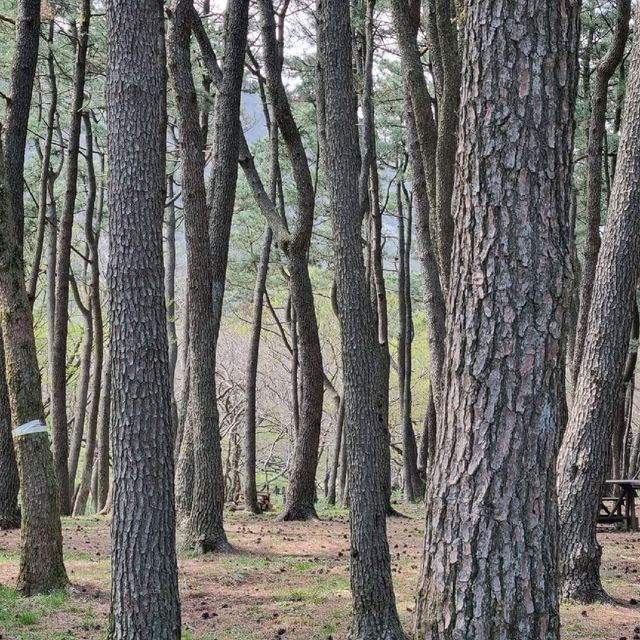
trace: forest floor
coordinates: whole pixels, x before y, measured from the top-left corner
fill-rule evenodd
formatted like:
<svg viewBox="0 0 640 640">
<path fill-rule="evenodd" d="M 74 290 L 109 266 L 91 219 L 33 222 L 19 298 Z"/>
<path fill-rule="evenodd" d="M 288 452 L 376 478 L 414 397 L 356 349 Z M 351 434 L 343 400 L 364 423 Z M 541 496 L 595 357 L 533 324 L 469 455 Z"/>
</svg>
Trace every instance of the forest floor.
<svg viewBox="0 0 640 640">
<path fill-rule="evenodd" d="M 321 509 L 321 521 L 306 523 L 279 523 L 271 513 L 256 517 L 240 512 L 227 514 L 227 531 L 236 553 L 203 557 L 181 552 L 179 560 L 179 581 L 182 603 L 183 636 L 184 640 L 345 640 L 350 617 L 349 566 L 349 527 L 345 511 L 334 509 Z M 66 563 L 72 584 L 69 594 L 61 593 L 24 600 L 13 590 L 19 562 L 19 532 L 0 532 L 0 639 L 5 640 L 34 640 L 101 639 L 105 637 L 109 610 L 109 522 L 106 517 L 65 518 L 63 528 Z M 599 535 L 604 548 L 603 579 L 608 592 L 619 601 L 618 605 L 562 606 L 562 639 L 640 640 L 640 533 L 627 533 L 608 530 Z M 411 629 L 415 592 L 422 548 L 423 508 L 398 505 L 407 518 L 390 518 L 388 524 L 398 610 L 406 629 Z"/>
</svg>

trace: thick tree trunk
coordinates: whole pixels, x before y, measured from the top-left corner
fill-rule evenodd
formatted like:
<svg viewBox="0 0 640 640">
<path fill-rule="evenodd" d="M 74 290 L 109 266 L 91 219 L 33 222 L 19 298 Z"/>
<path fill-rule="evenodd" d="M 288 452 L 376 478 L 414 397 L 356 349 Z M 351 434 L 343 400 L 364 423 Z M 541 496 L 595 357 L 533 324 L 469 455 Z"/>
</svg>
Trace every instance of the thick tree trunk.
<svg viewBox="0 0 640 640">
<path fill-rule="evenodd" d="M 603 483 L 609 459 L 612 422 L 629 346 L 632 312 L 640 270 L 640 184 L 637 178 L 640 173 L 640 41 L 635 39 L 627 84 L 624 114 L 615 179 L 603 242 L 598 262 L 581 366 L 579 371 L 570 418 L 559 456 L 558 477 L 561 553 L 560 566 L 563 596 L 568 599 L 591 602 L 605 598 L 599 574 L 601 549 L 596 537 L 596 522 Z"/>
<path fill-rule="evenodd" d="M 421 640 L 465 640 L 491 638 L 558 640 L 559 634 L 555 476 L 556 448 L 563 417 L 564 344 L 570 280 L 570 194 L 578 35 L 578 3 L 572 1 L 520 0 L 504 3 L 482 0 L 468 5 L 464 42 L 460 125 L 454 207 L 456 212 L 443 383 L 444 409 L 438 413 L 437 448 L 428 486 L 424 562 L 417 594 L 415 637 Z"/>
<path fill-rule="evenodd" d="M 349 5 L 339 0 L 327 0 L 321 4 L 319 27 L 319 69 L 325 90 L 328 183 L 336 256 L 337 300 L 341 326 L 346 428 L 349 465 L 349 491 L 351 515 L 351 581 L 353 600 L 353 616 L 351 634 L 352 640 L 395 640 L 404 638 L 395 606 L 385 519 L 388 503 L 384 482 L 388 429 L 385 397 L 389 391 L 381 386 L 382 363 L 379 350 L 378 329 L 370 301 L 361 246 L 362 211 L 358 191 L 359 160 L 351 61 Z"/>
<path fill-rule="evenodd" d="M 611 46 L 595 69 L 591 100 L 591 111 L 588 132 L 587 155 L 586 232 L 583 264 L 581 273 L 580 294 L 572 370 L 573 383 L 576 384 L 581 365 L 597 264 L 601 241 L 600 237 L 602 188 L 603 152 L 603 141 L 605 134 L 609 82 L 623 57 L 628 36 L 631 11 L 631 0 L 617 0 L 617 20 Z M 604 165 L 609 163 L 605 157 Z"/>
<path fill-rule="evenodd" d="M 18 506 L 19 478 L 11 430 L 11 412 L 5 370 L 5 364 L 4 349 L 1 334 L 0 337 L 0 477 L 2 481 L 0 485 L 0 530 L 20 528 L 20 510 Z"/>
<path fill-rule="evenodd" d="M 108 75 L 105 101 L 109 112 L 108 129 L 110 240 L 109 284 L 111 307 L 112 426 L 113 460 L 112 585 L 109 639 L 114 640 L 179 640 L 181 633 L 175 540 L 173 433 L 163 281 L 162 224 L 165 195 L 166 114 L 166 84 L 163 5 L 152 1 L 132 3 L 127 0 L 111 0 L 107 6 Z"/>
<path fill-rule="evenodd" d="M 6 158 L 6 179 L 9 191 L 10 204 L 14 215 L 18 249 L 22 257 L 23 250 L 24 218 L 23 190 L 25 150 L 32 93 L 37 64 L 39 44 L 41 4 L 40 0 L 17 0 L 15 55 L 12 68 L 9 91 L 10 99 L 7 104 L 6 118 L 4 130 L 4 139 Z"/>
<path fill-rule="evenodd" d="M 48 437 L 45 428 L 39 432 L 14 436 L 15 449 L 20 482 L 22 515 L 21 558 L 17 586 L 22 595 L 29 596 L 67 587 L 68 581 L 63 561 L 59 500 L 54 466 Z M 34 421 L 43 425 L 44 412 L 31 309 L 26 293 L 24 265 L 6 182 L 3 149 L 0 141 L 0 319 L 4 346 L 7 381 L 12 416 L 14 425 L 21 426 Z"/>
<path fill-rule="evenodd" d="M 60 494 L 60 503 L 62 515 L 71 514 L 71 499 L 69 493 L 69 475 L 68 470 L 69 454 L 67 420 L 67 353 L 69 286 L 70 264 L 73 224 L 77 192 L 78 166 L 82 113 L 91 10 L 91 0 L 83 0 L 77 34 L 78 38 L 73 80 L 73 93 L 67 159 L 67 169 L 64 202 L 58 226 L 56 266 L 55 301 L 52 359 L 50 370 L 52 376 L 51 385 L 51 408 L 53 451 Z"/>
</svg>

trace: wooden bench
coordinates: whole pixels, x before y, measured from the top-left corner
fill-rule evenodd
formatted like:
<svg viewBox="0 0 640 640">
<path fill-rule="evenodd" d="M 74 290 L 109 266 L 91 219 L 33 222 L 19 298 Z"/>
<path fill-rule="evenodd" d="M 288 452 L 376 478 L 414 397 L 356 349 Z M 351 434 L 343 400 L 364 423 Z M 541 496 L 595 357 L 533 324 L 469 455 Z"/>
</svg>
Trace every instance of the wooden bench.
<svg viewBox="0 0 640 640">
<path fill-rule="evenodd" d="M 635 499 L 637 490 L 640 489 L 640 480 L 630 479 L 612 479 L 605 481 L 605 487 L 617 487 L 619 490 L 619 496 L 605 496 L 601 498 L 599 513 L 597 522 L 600 524 L 623 524 L 625 529 L 634 531 L 638 530 L 638 523 L 635 511 Z"/>
</svg>

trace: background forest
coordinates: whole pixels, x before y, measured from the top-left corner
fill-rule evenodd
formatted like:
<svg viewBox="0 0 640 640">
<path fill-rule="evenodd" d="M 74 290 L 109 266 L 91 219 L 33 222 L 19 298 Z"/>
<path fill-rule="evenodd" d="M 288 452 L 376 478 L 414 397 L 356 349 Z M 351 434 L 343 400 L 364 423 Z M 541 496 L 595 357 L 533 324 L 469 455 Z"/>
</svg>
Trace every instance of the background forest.
<svg viewBox="0 0 640 640">
<path fill-rule="evenodd" d="M 0 638 L 98 638 L 108 625 L 110 638 L 378 638 L 439 638 L 557 638 L 561 638 L 640 637 L 634 534 L 595 530 L 604 479 L 640 476 L 640 399 L 635 392 L 638 340 L 638 222 L 635 159 L 634 21 L 632 0 L 519 1 L 503 11 L 487 1 L 335 0 L 125 2 L 0 0 L 0 121 L 3 135 L 0 306 L 4 334 L 0 349 L 0 530 L 0 594 Z M 474 565 L 473 578 L 460 578 L 457 550 L 443 551 L 440 535 L 457 540 L 474 559 L 522 536 L 523 546 L 494 566 Z M 52 445 L 30 446 L 10 429 L 35 420 L 49 425 Z M 514 219 L 502 219 L 476 194 L 494 189 Z M 154 326 L 151 301 L 162 289 L 162 318 Z M 152 200 L 162 209 L 161 246 L 154 225 Z M 485 514 L 514 527 L 495 536 Z M 510 574 L 518 575 L 520 597 L 508 598 Z M 521 360 L 491 369 L 495 353 Z M 541 355 L 531 331 L 551 335 Z M 626 121 L 629 159 L 618 157 Z M 490 602 L 504 604 L 504 621 L 495 621 Z M 510 260 L 501 255 L 494 237 L 509 246 Z M 202 562 L 203 553 L 238 551 Z M 539 558 L 524 570 L 518 556 Z M 489 38 L 483 30 L 492 20 L 499 25 Z M 147 599 L 161 583 L 166 596 Z M 147 332 L 134 336 L 139 316 Z"/>
</svg>

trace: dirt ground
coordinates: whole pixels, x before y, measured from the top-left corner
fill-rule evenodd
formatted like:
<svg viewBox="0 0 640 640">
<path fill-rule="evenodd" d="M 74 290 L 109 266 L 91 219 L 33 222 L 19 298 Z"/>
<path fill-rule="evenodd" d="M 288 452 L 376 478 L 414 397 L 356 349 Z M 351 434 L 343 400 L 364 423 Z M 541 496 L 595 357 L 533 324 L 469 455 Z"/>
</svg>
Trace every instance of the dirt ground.
<svg viewBox="0 0 640 640">
<path fill-rule="evenodd" d="M 184 640 L 344 640 L 347 636 L 350 615 L 349 570 L 349 529 L 345 512 L 336 509 L 321 511 L 322 521 L 309 523 L 278 523 L 271 514 L 256 518 L 240 512 L 227 515 L 227 529 L 235 554 L 203 557 L 181 552 L 179 564 Z M 66 562 L 72 584 L 69 594 L 58 594 L 26 600 L 18 597 L 13 588 L 19 566 L 19 532 L 0 532 L 0 639 L 5 640 L 34 640 L 101 639 L 105 637 L 109 603 L 109 523 L 107 518 L 89 517 L 63 521 Z M 615 606 L 562 606 L 563 639 L 640 640 L 640 534 L 604 530 L 600 536 L 604 547 L 603 576 L 607 591 L 620 602 Z M 411 629 L 415 590 L 422 544 L 422 509 L 399 505 L 408 518 L 391 518 L 388 523 L 398 609 L 406 629 Z"/>
</svg>

